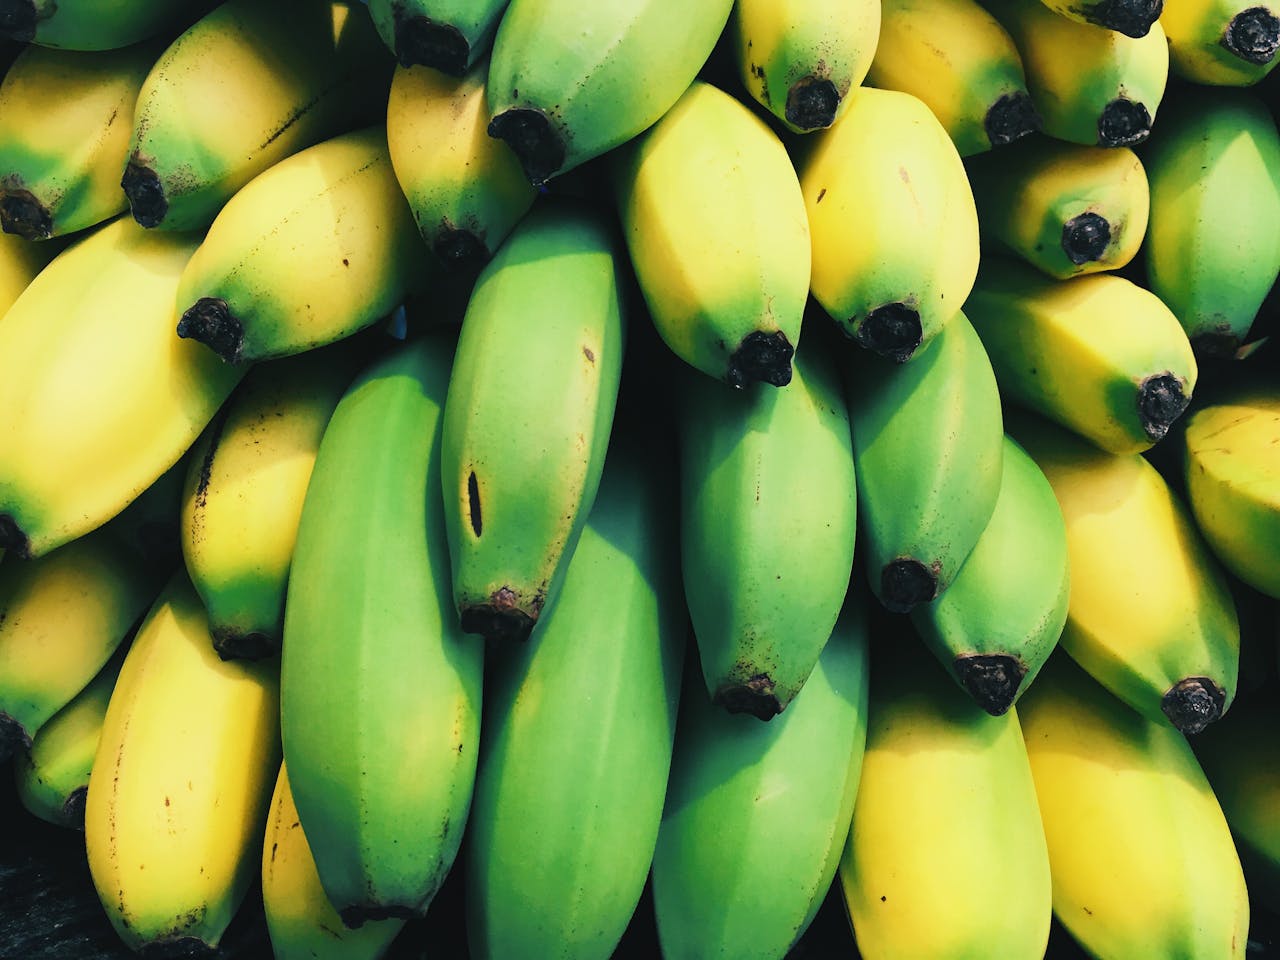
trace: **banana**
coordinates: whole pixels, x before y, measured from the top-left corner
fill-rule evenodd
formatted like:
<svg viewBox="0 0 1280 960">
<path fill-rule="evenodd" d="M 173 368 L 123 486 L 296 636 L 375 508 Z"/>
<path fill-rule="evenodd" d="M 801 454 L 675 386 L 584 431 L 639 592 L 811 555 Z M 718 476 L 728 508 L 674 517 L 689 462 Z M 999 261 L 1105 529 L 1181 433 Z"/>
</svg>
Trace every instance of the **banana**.
<svg viewBox="0 0 1280 960">
<path fill-rule="evenodd" d="M 137 634 L 120 673 L 106 713 L 90 779 L 85 812 L 85 839 L 91 877 L 113 928 L 130 949 L 168 955 L 210 952 L 217 944 L 253 881 L 274 780 L 280 762 L 278 685 L 275 665 L 224 663 L 215 654 L 198 596 L 181 571 L 165 587 Z"/>
<path fill-rule="evenodd" d="M 830 887 L 847 833 L 862 766 L 868 694 L 866 600 L 856 595 L 848 601 L 812 673 L 785 713 L 765 726 L 748 717 L 729 715 L 707 700 L 696 667 L 691 666 L 681 706 L 679 734 L 651 873 L 658 934 L 664 958 L 698 960 L 773 960 L 786 954 L 809 926 Z"/>
<path fill-rule="evenodd" d="M 282 763 L 271 803 L 263 846 L 261 874 L 263 904 L 274 960 L 375 960 L 383 956 L 404 925 L 404 920 L 396 918 L 370 922 L 355 930 L 345 928 L 321 886 L 308 841 L 303 831 L 289 784 L 286 768 Z"/>
<path fill-rule="evenodd" d="M 891 611 L 904 614 L 917 604 L 934 600 L 945 591 L 979 539 L 995 508 L 1002 480 L 1003 423 L 995 376 L 976 332 L 962 312 L 909 364 L 889 365 L 872 356 L 851 355 L 845 369 L 855 468 L 863 564 L 874 595 Z"/>
<path fill-rule="evenodd" d="M 689 376 L 679 416 L 681 451 L 681 539 L 684 585 L 708 694 L 716 705 L 767 720 L 782 712 L 806 681 L 833 629 L 849 584 L 854 555 L 857 497 L 847 408 L 832 360 L 817 351 L 804 354 L 791 385 L 782 392 L 759 384 L 741 395 L 703 377 Z"/>
<path fill-rule="evenodd" d="M 784 147 L 767 125 L 733 97 L 704 82 L 695 81 L 672 109 L 622 156 L 615 169 L 617 202 L 633 265 L 656 329 L 675 354 L 695 368 L 736 388 L 757 380 L 783 387 L 791 380 L 791 360 L 798 342 L 810 278 L 810 238 L 800 186 Z"/>
<path fill-rule="evenodd" d="M 284 614 L 286 585 L 304 498 L 321 438 L 332 411 L 355 373 L 346 355 L 323 350 L 256 367 L 192 451 L 183 491 L 182 548 L 189 575 L 208 612 L 214 647 L 224 659 L 266 657 L 279 651 Z"/>
<path fill-rule="evenodd" d="M 464 272 L 479 271 L 533 204 L 536 194 L 509 148 L 486 135 L 487 107 L 485 92 L 487 61 L 479 62 L 458 80 L 434 70 L 399 67 L 394 74 L 387 110 L 386 133 L 392 166 L 426 244 L 443 264 Z"/>
<path fill-rule="evenodd" d="M 423 65 L 456 77 L 461 77 L 480 61 L 488 51 L 509 0 L 369 0 L 368 5 L 373 22 L 386 45 L 394 52 L 401 66 Z"/>
<path fill-rule="evenodd" d="M 19 237 L 0 234 L 0 321 L 21 294 L 60 249 L 56 242 L 36 244 Z"/>
<path fill-rule="evenodd" d="M 949 957 L 999 957 L 1003 960 L 1038 960 L 1045 955 L 1051 920 L 1050 862 L 1017 709 L 991 717 L 951 684 L 928 655 L 903 637 L 883 636 L 872 650 L 873 677 L 865 753 L 847 842 L 839 866 L 840 885 L 860 956 L 870 960 L 920 960 Z"/>
<path fill-rule="evenodd" d="M 1031 97 L 1042 120 L 1043 131 L 1054 138 L 1080 144 L 1108 147 L 1132 146 L 1147 140 L 1164 94 L 1168 73 L 1169 54 L 1165 36 L 1158 21 L 1137 37 L 1075 19 L 1036 0 L 983 0 L 984 5 L 1010 33 L 1021 55 Z M 1073 0 L 1060 0 L 1064 8 Z"/>
<path fill-rule="evenodd" d="M 1228 394 L 1196 410 L 1189 419 L 1183 434 L 1184 472 L 1188 503 L 1200 533 L 1226 569 L 1253 587 L 1273 597 L 1280 597 L 1280 389 L 1268 382 L 1234 387 Z"/>
<path fill-rule="evenodd" d="M 916 631 L 957 681 L 984 710 L 996 717 L 1006 712 L 1024 692 L 1055 647 L 1066 622 L 1070 579 L 1065 524 L 1051 485 L 1025 451 L 1006 434 L 1002 458 L 1003 470 L 1000 491 L 992 517 L 947 591 L 931 603 L 918 605 L 910 613 Z"/>
<path fill-rule="evenodd" d="M 471 803 L 480 728 L 482 644 L 458 631 L 451 602 L 440 480 L 440 430 L 453 341 L 438 334 L 402 345 L 361 372 L 339 402 L 321 441 L 303 507 L 289 583 L 281 663 L 283 744 L 293 795 L 325 893 L 346 926 L 423 914 L 455 859 Z"/>
<path fill-rule="evenodd" d="M 1061 654 L 1053 658 L 1018 706 L 1048 846 L 1056 917 L 1091 956 L 1114 958 L 1244 958 L 1249 917 L 1249 902 L 1241 867 L 1222 810 L 1183 735 L 1126 708 Z"/>
<path fill-rule="evenodd" d="M 198 16 L 205 4 L 204 0 L 0 0 L 0 34 L 19 42 L 78 51 L 98 51 L 120 48 L 181 28 Z"/>
<path fill-rule="evenodd" d="M 947 131 L 962 158 L 1016 141 L 1040 128 L 1040 120 L 1029 93 L 1019 53 L 1007 31 L 975 0 L 883 0 L 879 39 L 867 79 L 872 86 L 912 94 L 927 105 Z"/>
<path fill-rule="evenodd" d="M 1045 8 L 1066 19 L 1116 32 L 1130 38 L 1143 38 L 1160 20 L 1165 0 L 1094 0 L 1088 3 L 1077 0 L 1041 0 Z"/>
<path fill-rule="evenodd" d="M 486 89 L 490 111 L 489 135 L 505 141 L 518 157 L 528 180 L 536 186 L 612 149 L 647 129 L 676 103 L 710 55 L 728 20 L 733 0 L 704 0 L 695 4 L 679 0 L 636 0 L 626 3 L 583 4 L 574 0 L 513 0 L 504 13 L 494 41 Z"/>
<path fill-rule="evenodd" d="M 384 107 L 392 65 L 365 10 L 351 0 L 282 0 L 268 4 L 252 0 L 227 0 L 193 25 L 166 49 L 147 76 L 137 99 L 127 161 L 121 182 L 134 218 L 143 226 L 185 231 L 209 226 L 221 207 L 243 186 L 261 172 L 299 150 L 376 119 Z"/>
<path fill-rule="evenodd" d="M 1153 722 L 1167 722 L 1188 735 L 1198 733 L 1227 711 L 1236 692 L 1239 654 L 1239 625 L 1226 579 L 1195 528 L 1192 519 L 1153 466 L 1139 454 L 1108 454 L 1040 419 L 1010 417 L 1010 432 L 1034 459 L 1052 485 L 1066 523 L 1070 579 L 1068 617 L 1059 645 L 1114 695 Z"/>
<path fill-rule="evenodd" d="M 83 832 L 87 789 L 107 707 L 123 662 L 126 645 L 122 645 L 84 688 L 43 726 L 33 739 L 30 748 L 15 758 L 14 771 L 18 797 L 26 810 L 45 821 Z"/>
<path fill-rule="evenodd" d="M 90 682 L 148 609 L 160 587 L 153 574 L 117 539 L 113 528 L 96 531 L 36 561 L 6 564 L 0 571 L 0 755 L 7 756 L 14 747 L 29 748 L 37 732 Z"/>
<path fill-rule="evenodd" d="M 668 484 L 664 466 L 626 436 L 612 444 L 598 495 L 570 560 L 561 591 L 525 645 L 503 651 L 490 672 L 485 734 L 468 835 L 466 889 L 469 940 L 474 958 L 610 958 L 643 892 L 658 833 L 671 760 L 687 627 L 677 564 L 674 476 Z"/>
<path fill-rule="evenodd" d="M 845 116 L 828 130 L 808 137 L 797 166 L 812 239 L 812 295 L 858 344 L 897 362 L 905 362 L 951 320 L 969 292 L 978 268 L 978 219 L 961 158 L 946 131 L 922 101 L 906 93 L 863 87 L 852 94 Z"/>
<path fill-rule="evenodd" d="M 183 274 L 177 292 L 178 336 L 197 340 L 232 365 L 296 354 L 348 337 L 392 312 L 404 299 L 426 287 L 428 259 L 390 162 L 384 127 L 375 126 L 334 138 L 290 156 L 245 185 L 221 210 Z"/>
<path fill-rule="evenodd" d="M 622 366 L 624 338 L 618 255 L 604 220 L 586 208 L 552 204 L 534 211 L 521 223 L 479 277 L 467 309 L 450 378 L 444 421 L 441 462 L 446 527 L 452 560 L 452 586 L 462 630 L 491 637 L 526 638 L 554 594 L 596 494 L 613 419 Z"/>
<path fill-rule="evenodd" d="M 1036 137 L 994 155 L 972 158 L 967 167 L 978 211 L 982 237 L 1058 279 L 1123 268 L 1135 257 L 1147 230 L 1150 202 L 1148 179 L 1141 160 L 1130 148 L 1086 146 Z"/>
<path fill-rule="evenodd" d="M 36 278 L 0 322 L 0 546 L 33 558 L 92 530 L 114 516 L 181 458 L 243 375 L 243 368 L 230 367 L 199 345 L 181 341 L 173 335 L 172 309 L 179 278 L 199 239 L 191 234 L 150 234 L 126 218 L 118 218 L 64 251 Z"/>
<path fill-rule="evenodd" d="M 1198 368 L 1192 348 L 1176 318 L 1155 294 L 1121 277 L 1100 273 L 1057 282 L 1023 263 L 987 257 L 965 308 L 985 347 L 1004 396 L 1071 429 L 1102 449 L 1120 455 L 1150 449 L 1185 411 L 1197 382 Z"/>
<path fill-rule="evenodd" d="M 1280 9 L 1273 4 L 1251 0 L 1182 0 L 1166 6 L 1159 18 L 1169 43 L 1171 73 L 1194 83 L 1211 85 L 1250 86 L 1267 76 L 1276 64 L 1275 55 L 1280 45 Z"/>
<path fill-rule="evenodd" d="M 727 30 L 739 76 L 748 94 L 797 134 L 828 127 L 843 113 L 849 93 L 863 83 L 875 52 L 881 24 L 881 4 L 875 0 L 735 0 Z"/>
<path fill-rule="evenodd" d="M 93 226 L 125 210 L 128 204 L 119 187 L 119 176 L 125 165 L 134 106 L 144 79 L 162 49 L 151 42 L 116 51 L 73 52 L 30 46 L 18 57 L 0 85 L 0 223 L 5 231 L 32 240 L 44 240 Z"/>
<path fill-rule="evenodd" d="M 1280 220 L 1280 134 L 1265 104 L 1248 90 L 1180 91 L 1144 156 L 1150 182 L 1151 210 L 1144 260 L 1151 288 L 1176 315 L 1199 352 L 1213 356 L 1231 356 L 1245 339 L 1280 269 L 1280 239 L 1273 225 Z"/>
</svg>

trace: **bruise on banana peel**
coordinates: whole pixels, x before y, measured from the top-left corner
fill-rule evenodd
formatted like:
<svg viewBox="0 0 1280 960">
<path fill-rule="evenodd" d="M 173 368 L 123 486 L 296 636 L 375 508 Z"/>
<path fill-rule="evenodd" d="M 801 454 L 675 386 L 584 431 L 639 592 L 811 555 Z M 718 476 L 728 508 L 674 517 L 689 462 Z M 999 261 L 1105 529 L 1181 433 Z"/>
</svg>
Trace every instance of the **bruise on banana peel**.
<svg viewBox="0 0 1280 960">
<path fill-rule="evenodd" d="M 1173 726 L 1186 735 L 1197 735 L 1221 717 L 1227 693 L 1216 681 L 1207 677 L 1189 677 L 1181 680 L 1169 689 L 1162 698 L 1161 709 Z"/>
<path fill-rule="evenodd" d="M 1019 658 L 1009 655 L 981 655 L 974 654 L 958 656 L 953 663 L 953 670 L 961 684 L 984 711 L 993 716 L 1000 716 L 1007 712 L 1014 702 L 1027 670 L 1026 666 Z"/>
</svg>

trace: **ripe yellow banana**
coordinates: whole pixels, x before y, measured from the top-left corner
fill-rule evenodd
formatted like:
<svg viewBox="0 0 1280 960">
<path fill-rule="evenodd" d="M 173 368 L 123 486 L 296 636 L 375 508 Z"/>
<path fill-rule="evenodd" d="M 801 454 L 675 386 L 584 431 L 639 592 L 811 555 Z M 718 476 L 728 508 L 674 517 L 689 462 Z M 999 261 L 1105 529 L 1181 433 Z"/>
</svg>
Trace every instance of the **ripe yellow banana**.
<svg viewBox="0 0 1280 960">
<path fill-rule="evenodd" d="M 402 67 L 422 65 L 459 78 L 481 60 L 488 51 L 508 0 L 368 0 L 369 12 L 384 42 L 396 55 Z"/>
<path fill-rule="evenodd" d="M 1276 65 L 1276 53 L 1280 46 L 1280 8 L 1274 3 L 1255 0 L 1177 0 L 1166 5 L 1160 16 L 1160 23 L 1168 39 L 1171 73 L 1197 84 L 1235 86 L 1250 86 L 1263 79 Z"/>
<path fill-rule="evenodd" d="M 2 319 L 14 302 L 60 249 L 57 243 L 36 244 L 19 237 L 0 234 L 0 319 Z"/>
<path fill-rule="evenodd" d="M 195 18 L 206 4 L 201 0 L 0 0 L 0 33 L 19 42 L 78 51 L 94 51 L 120 48 L 178 29 Z"/>
</svg>

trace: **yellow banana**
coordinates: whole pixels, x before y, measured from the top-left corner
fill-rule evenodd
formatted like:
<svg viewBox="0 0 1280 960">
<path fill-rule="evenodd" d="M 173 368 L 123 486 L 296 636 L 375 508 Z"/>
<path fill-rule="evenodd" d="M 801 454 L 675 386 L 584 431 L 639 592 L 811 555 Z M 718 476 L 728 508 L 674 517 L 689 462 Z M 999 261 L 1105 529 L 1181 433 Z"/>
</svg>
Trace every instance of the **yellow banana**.
<svg viewBox="0 0 1280 960">
<path fill-rule="evenodd" d="M 0 319 L 2 319 L 14 302 L 60 249 L 56 243 L 37 244 L 19 237 L 0 234 Z"/>
<path fill-rule="evenodd" d="M 1171 73 L 1194 83 L 1208 85 L 1248 86 L 1255 84 L 1269 74 L 1276 64 L 1275 55 L 1280 46 L 1280 8 L 1276 4 L 1254 0 L 1178 0 L 1166 5 L 1160 16 L 1160 23 L 1168 39 Z"/>
</svg>

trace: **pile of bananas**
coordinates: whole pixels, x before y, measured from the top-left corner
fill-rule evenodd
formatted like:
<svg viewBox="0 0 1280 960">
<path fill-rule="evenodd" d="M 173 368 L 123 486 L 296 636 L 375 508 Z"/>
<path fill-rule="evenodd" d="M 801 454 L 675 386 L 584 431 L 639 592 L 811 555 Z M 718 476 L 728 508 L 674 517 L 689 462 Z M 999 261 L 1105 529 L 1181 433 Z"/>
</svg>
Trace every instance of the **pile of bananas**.
<svg viewBox="0 0 1280 960">
<path fill-rule="evenodd" d="M 1042 958 L 1053 917 L 1094 957 L 1215 959 L 1244 956 L 1251 909 L 1280 909 L 1280 378 L 1270 293 L 1280 271 L 1280 136 L 1265 96 L 1280 37 L 1277 12 L 1239 0 L 930 0 L 34 0 L 0 0 L 0 505 L 0 751 L 34 815 L 84 831 L 91 878 L 122 942 L 150 957 L 211 953 L 237 911 L 263 909 L 278 958 L 376 958 L 461 870 L 471 955 L 499 960 L 610 957 L 648 884 L 666 958 L 783 958 L 836 881 L 865 958 Z"/>
</svg>

